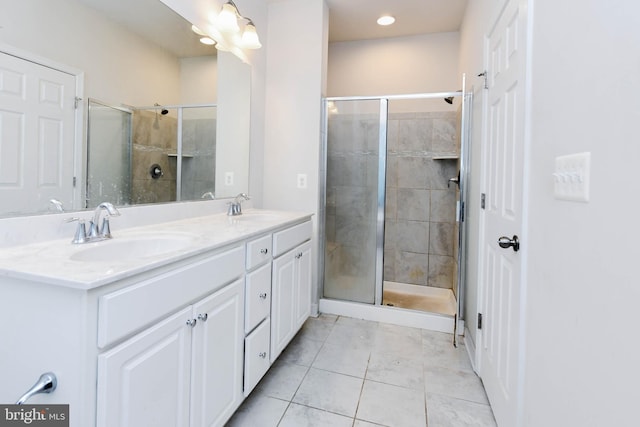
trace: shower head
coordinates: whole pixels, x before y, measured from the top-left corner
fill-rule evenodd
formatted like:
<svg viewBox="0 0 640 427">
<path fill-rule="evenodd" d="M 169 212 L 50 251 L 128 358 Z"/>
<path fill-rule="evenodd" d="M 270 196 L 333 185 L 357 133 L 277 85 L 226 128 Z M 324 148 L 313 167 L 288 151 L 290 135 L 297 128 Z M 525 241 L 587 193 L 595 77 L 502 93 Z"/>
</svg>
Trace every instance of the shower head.
<svg viewBox="0 0 640 427">
<path fill-rule="evenodd" d="M 454 96 L 448 96 L 450 97 L 445 97 L 444 100 L 446 102 L 449 104 L 453 104 Z M 462 90 L 458 90 L 457 92 L 462 92 Z"/>
<path fill-rule="evenodd" d="M 169 111 L 165 108 L 160 105 L 161 104 L 155 103 L 154 102 L 154 106 L 161 107 L 161 109 L 160 113 L 163 115 L 169 114 L 168 113 Z"/>
</svg>

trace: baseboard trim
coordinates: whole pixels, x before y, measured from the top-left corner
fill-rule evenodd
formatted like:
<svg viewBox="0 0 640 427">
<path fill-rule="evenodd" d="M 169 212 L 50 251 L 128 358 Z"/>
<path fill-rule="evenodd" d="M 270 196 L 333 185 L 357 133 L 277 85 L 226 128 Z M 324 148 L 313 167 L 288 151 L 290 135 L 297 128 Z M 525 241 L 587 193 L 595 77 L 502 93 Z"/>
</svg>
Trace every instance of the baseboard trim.
<svg viewBox="0 0 640 427">
<path fill-rule="evenodd" d="M 435 314 L 384 306 L 378 306 L 353 302 L 324 299 L 319 299 L 319 309 L 320 313 L 339 315 L 372 321 L 376 321 L 398 325 L 448 333 L 454 333 L 454 318 L 450 316 Z M 460 328 L 460 334 L 464 330 Z"/>
</svg>

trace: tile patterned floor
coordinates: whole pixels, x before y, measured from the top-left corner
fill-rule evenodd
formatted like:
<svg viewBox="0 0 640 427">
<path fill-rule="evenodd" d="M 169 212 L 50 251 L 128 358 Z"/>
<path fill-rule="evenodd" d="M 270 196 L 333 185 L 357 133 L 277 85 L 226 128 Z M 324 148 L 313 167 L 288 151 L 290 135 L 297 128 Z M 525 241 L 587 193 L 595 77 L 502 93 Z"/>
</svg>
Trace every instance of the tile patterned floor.
<svg viewBox="0 0 640 427">
<path fill-rule="evenodd" d="M 327 315 L 308 319 L 301 330 L 229 422 L 227 427 L 381 427 L 464 427 L 468 426 L 495 427 L 495 422 L 480 379 L 473 372 L 463 345 L 455 349 L 451 343 L 451 335 L 381 323 Z"/>
</svg>

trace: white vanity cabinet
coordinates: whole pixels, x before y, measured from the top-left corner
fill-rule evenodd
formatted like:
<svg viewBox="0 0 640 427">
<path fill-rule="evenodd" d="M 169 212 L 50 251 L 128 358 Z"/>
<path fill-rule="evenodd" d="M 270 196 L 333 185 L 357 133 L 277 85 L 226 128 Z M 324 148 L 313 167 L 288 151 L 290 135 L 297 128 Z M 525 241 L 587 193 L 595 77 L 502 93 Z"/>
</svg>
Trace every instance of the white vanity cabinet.
<svg viewBox="0 0 640 427">
<path fill-rule="evenodd" d="M 247 263 L 245 309 L 245 331 L 247 335 L 245 339 L 244 380 L 244 395 L 247 396 L 268 370 L 270 366 L 270 325 L 271 303 L 271 276 L 272 268 L 271 263 L 272 233 L 253 240 L 247 243 Z"/>
<path fill-rule="evenodd" d="M 271 329 L 271 363 L 275 360 L 295 335 L 310 314 L 312 273 L 311 268 L 311 222 L 306 222 L 274 234 L 274 253 L 272 286 Z"/>
<path fill-rule="evenodd" d="M 198 427 L 222 425 L 233 413 L 242 400 L 244 317 L 244 281 L 240 278 L 157 323 L 140 333 L 98 356 L 97 395 L 97 423 L 98 427 L 123 426 L 187 426 Z M 178 274 L 172 273 L 102 297 L 100 304 L 101 313 L 108 312 L 111 306 L 133 308 L 139 294 L 153 287 L 157 300 L 179 301 L 192 281 L 207 283 L 214 290 L 229 277 L 242 275 L 243 250 L 234 249 L 188 267 Z M 127 310 L 121 310 L 114 322 L 130 325 L 138 315 L 129 315 Z M 170 283 L 174 286 L 164 288 L 158 284 Z"/>
<path fill-rule="evenodd" d="M 70 404 L 70 427 L 167 427 L 222 427 L 263 376 L 309 315 L 311 284 L 311 220 L 307 214 L 268 211 L 253 222 L 250 215 L 234 221 L 223 214 L 158 225 L 152 233 L 197 236 L 188 246 L 171 254 L 127 259 L 80 261 L 75 257 L 82 252 L 108 246 L 110 241 L 87 245 L 70 245 L 67 239 L 0 251 L 0 337 L 12 345 L 0 353 L 3 380 L 0 386 L 0 401 L 11 403 L 24 393 L 42 373 L 50 371 L 58 377 L 58 387 L 53 393 L 35 395 L 28 402 L 38 404 Z M 150 231 L 133 230 L 115 237 L 113 243 L 144 238 Z"/>
</svg>

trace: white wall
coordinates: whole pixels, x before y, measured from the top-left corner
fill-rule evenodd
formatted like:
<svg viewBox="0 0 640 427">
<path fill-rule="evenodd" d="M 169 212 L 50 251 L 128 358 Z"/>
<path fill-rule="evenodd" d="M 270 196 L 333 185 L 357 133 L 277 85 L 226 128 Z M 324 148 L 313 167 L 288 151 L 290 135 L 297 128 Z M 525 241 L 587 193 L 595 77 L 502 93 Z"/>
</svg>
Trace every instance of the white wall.
<svg viewBox="0 0 640 427">
<path fill-rule="evenodd" d="M 533 13 L 531 168 L 529 216 L 530 251 L 527 298 L 527 355 L 525 397 L 525 425 L 638 426 L 637 408 L 640 350 L 636 329 L 640 284 L 637 273 L 639 229 L 634 218 L 639 208 L 640 185 L 637 176 L 640 142 L 638 123 L 640 116 L 640 4 L 630 1 L 590 2 L 568 0 L 561 2 L 534 2 Z M 591 199 L 589 203 L 559 201 L 552 196 L 554 157 L 584 151 L 592 152 Z"/>
<path fill-rule="evenodd" d="M 452 32 L 415 36 L 347 42 L 334 42 L 329 45 L 328 58 L 328 96 L 346 96 L 379 95 L 455 91 L 461 88 L 461 82 L 457 74 L 458 65 L 459 33 Z"/>
<path fill-rule="evenodd" d="M 218 80 L 217 63 L 217 56 L 184 58 L 180 59 L 180 104 L 192 104 L 217 103 L 217 84 Z"/>
<path fill-rule="evenodd" d="M 268 16 L 268 53 L 266 65 L 265 119 L 263 203 L 265 208 L 312 212 L 319 213 L 319 176 L 321 129 L 321 102 L 324 83 L 323 69 L 325 46 L 327 42 L 328 11 L 323 0 L 283 0 L 269 3 Z M 307 174 L 307 189 L 297 188 L 297 174 Z M 317 214 L 314 219 L 314 238 L 313 259 L 317 261 Z M 314 268 L 314 284 L 317 282 Z"/>
<path fill-rule="evenodd" d="M 178 59 L 133 33 L 123 31 L 121 26 L 105 19 L 96 11 L 76 1 L 62 0 L 0 0 L 0 43 L 4 43 L 81 70 L 85 71 L 85 98 L 92 97 L 114 104 L 149 105 L 158 102 L 166 104 L 179 102 L 179 78 L 180 68 Z"/>
</svg>

